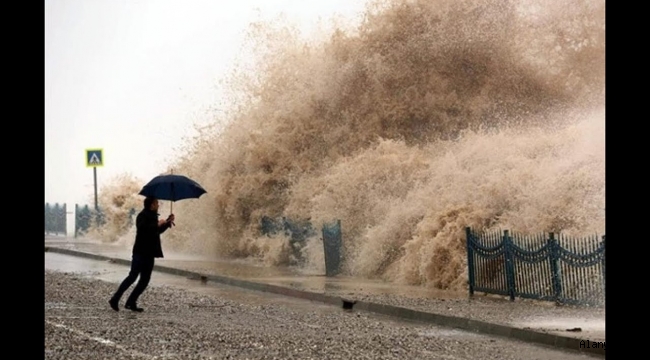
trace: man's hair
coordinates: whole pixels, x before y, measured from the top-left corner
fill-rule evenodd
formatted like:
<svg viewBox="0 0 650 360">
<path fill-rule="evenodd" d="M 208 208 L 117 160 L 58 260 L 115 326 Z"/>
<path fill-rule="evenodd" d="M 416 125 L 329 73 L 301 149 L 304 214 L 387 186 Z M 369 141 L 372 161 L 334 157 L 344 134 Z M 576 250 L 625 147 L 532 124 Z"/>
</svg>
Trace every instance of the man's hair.
<svg viewBox="0 0 650 360">
<path fill-rule="evenodd" d="M 146 197 L 144 200 L 144 208 L 146 209 L 150 209 L 153 202 L 154 202 L 155 198 L 153 197 Z"/>
</svg>

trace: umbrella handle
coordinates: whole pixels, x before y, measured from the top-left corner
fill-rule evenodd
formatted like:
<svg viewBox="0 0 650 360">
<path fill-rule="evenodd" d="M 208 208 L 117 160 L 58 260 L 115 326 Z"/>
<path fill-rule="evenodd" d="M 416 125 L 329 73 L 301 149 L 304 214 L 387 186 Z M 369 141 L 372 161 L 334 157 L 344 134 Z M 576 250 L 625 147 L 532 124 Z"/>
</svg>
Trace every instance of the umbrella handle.
<svg viewBox="0 0 650 360">
<path fill-rule="evenodd" d="M 173 204 L 174 200 L 170 201 L 170 215 L 173 214 Z M 172 182 L 171 186 L 172 200 L 174 197 L 174 185 Z M 173 169 L 170 170 L 171 174 L 173 174 Z M 176 225 L 172 222 L 171 225 L 174 226 Z"/>
<path fill-rule="evenodd" d="M 174 199 L 174 183 L 171 183 L 171 191 L 172 199 Z M 170 214 L 174 213 L 173 212 L 173 204 L 174 200 L 171 200 L 170 205 Z M 173 174 L 173 168 L 171 171 L 171 174 Z"/>
<path fill-rule="evenodd" d="M 170 222 L 170 227 L 173 226 L 175 226 L 175 224 L 172 220 L 172 222 Z M 171 202 L 170 205 L 170 210 L 173 205 L 173 202 Z M 167 220 L 169 220 L 169 217 L 174 213 L 170 212 L 170 216 L 168 216 Z"/>
<path fill-rule="evenodd" d="M 170 204 L 170 214 L 173 214 L 173 201 L 171 201 Z M 170 223 L 172 224 L 170 225 L 175 226 L 175 223 L 173 222 Z"/>
</svg>

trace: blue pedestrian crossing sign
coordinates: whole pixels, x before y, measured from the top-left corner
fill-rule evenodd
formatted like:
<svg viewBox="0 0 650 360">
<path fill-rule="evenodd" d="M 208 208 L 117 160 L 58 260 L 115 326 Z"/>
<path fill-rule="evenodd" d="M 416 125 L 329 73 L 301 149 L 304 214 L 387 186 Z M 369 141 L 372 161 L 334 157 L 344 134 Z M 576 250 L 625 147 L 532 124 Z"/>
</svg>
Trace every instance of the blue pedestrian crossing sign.
<svg viewBox="0 0 650 360">
<path fill-rule="evenodd" d="M 102 149 L 87 149 L 86 152 L 86 166 L 89 167 L 102 167 L 103 165 L 103 158 Z"/>
</svg>

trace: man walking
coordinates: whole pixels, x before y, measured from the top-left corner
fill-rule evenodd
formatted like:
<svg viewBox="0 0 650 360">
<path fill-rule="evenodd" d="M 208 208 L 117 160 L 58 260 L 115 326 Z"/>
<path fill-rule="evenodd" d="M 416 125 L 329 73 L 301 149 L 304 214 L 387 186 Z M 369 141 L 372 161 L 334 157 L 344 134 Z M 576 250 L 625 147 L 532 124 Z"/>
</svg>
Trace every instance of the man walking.
<svg viewBox="0 0 650 360">
<path fill-rule="evenodd" d="M 132 253 L 131 269 L 128 275 L 119 286 L 117 290 L 108 302 L 114 311 L 119 311 L 119 302 L 121 297 L 124 293 L 136 280 L 139 276 L 138 282 L 125 303 L 125 308 L 137 312 L 141 312 L 144 310 L 136 305 L 139 297 L 144 291 L 149 283 L 154 266 L 154 258 L 163 258 L 160 235 L 173 225 L 175 217 L 172 213 L 166 220 L 158 220 L 158 210 L 159 204 L 157 199 L 152 197 L 147 197 L 144 201 L 144 209 L 136 216 L 136 235 Z"/>
</svg>

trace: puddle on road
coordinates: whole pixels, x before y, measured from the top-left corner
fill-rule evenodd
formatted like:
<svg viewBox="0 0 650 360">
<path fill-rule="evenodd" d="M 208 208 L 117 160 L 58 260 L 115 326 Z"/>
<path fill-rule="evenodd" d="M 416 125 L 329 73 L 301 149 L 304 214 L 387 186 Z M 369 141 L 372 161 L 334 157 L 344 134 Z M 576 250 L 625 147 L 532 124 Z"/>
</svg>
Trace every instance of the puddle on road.
<svg viewBox="0 0 650 360">
<path fill-rule="evenodd" d="M 89 278 L 93 278 L 118 284 L 128 275 L 129 266 L 120 264 L 116 264 L 109 261 L 94 260 L 62 254 L 47 252 L 45 258 L 45 270 L 74 273 Z M 192 288 L 200 288 L 206 285 L 198 281 L 180 276 L 162 273 L 155 273 L 156 284 L 151 284 L 155 286 L 162 284 L 182 287 L 187 289 Z"/>
<path fill-rule="evenodd" d="M 339 295 L 344 296 L 355 296 L 359 297 L 377 295 L 396 295 L 413 298 L 460 299 L 467 299 L 467 292 L 462 292 L 442 291 L 404 285 L 390 284 L 385 282 L 339 276 L 335 278 L 331 278 L 323 276 L 306 276 L 297 275 L 289 277 L 271 277 L 257 278 L 253 277 L 245 279 L 251 281 L 268 283 L 274 285 L 290 287 L 299 290 Z"/>
<path fill-rule="evenodd" d="M 456 338 L 477 338 L 483 336 L 481 335 L 465 331 L 441 328 L 435 328 L 433 329 L 418 332 L 418 336 L 437 338 L 441 337 Z"/>
<path fill-rule="evenodd" d="M 567 334 L 565 335 L 585 333 L 602 332 L 602 330 L 605 326 L 605 319 L 593 318 L 595 319 L 575 318 L 568 318 L 559 318 L 550 320 L 548 319 L 541 319 L 524 322 L 517 322 L 520 326 L 532 329 L 544 329 L 545 331 L 562 332 Z M 567 331 L 569 330 L 575 330 L 573 331 Z"/>
</svg>

